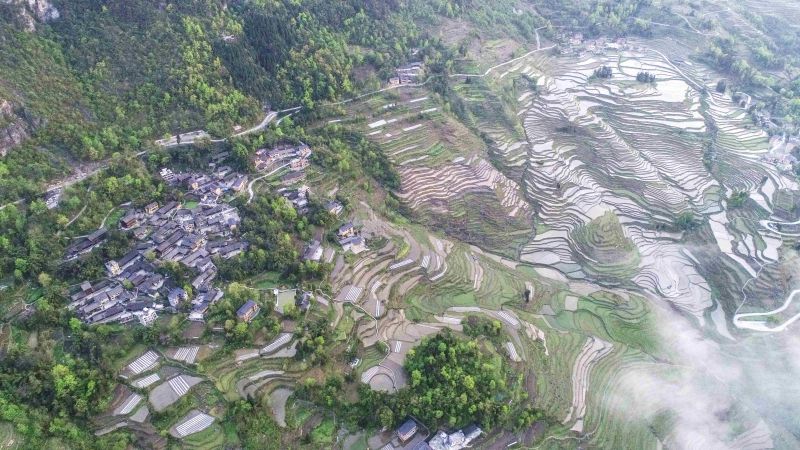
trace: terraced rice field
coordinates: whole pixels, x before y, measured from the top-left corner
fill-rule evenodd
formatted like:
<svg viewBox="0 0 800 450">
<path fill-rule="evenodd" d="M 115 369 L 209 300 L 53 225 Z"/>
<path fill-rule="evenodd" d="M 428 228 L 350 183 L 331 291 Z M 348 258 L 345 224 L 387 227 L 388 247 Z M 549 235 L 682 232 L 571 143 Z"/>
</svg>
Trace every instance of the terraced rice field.
<svg viewBox="0 0 800 450">
<path fill-rule="evenodd" d="M 685 374 L 671 365 L 671 356 L 658 343 L 653 308 L 668 305 L 714 336 L 735 340 L 728 321 L 736 310 L 735 326 L 752 329 L 763 316 L 777 316 L 788 291 L 789 264 L 781 260 L 793 223 L 775 221 L 773 210 L 786 207 L 780 196 L 798 189 L 797 183 L 760 159 L 770 149 L 766 133 L 750 124 L 743 110 L 713 89 L 719 76 L 697 64 L 665 56 L 676 52 L 668 41 L 656 42 L 651 49 L 634 42 L 635 49 L 557 57 L 541 52 L 520 59 L 483 78 L 453 76 L 454 89 L 468 108 L 460 126 L 424 88 L 405 88 L 396 93 L 370 97 L 348 105 L 349 116 L 336 123 L 364 133 L 384 151 L 402 177 L 398 196 L 413 218 L 442 234 L 435 235 L 414 225 L 396 225 L 381 220 L 365 205 L 358 210 L 365 236 L 383 238 L 381 248 L 363 253 L 351 264 L 339 264 L 331 281 L 338 303 L 353 303 L 352 318 L 363 347 L 356 376 L 375 390 L 393 391 L 404 384 L 402 362 L 407 351 L 425 336 L 447 327 L 459 329 L 463 317 L 479 313 L 503 323 L 505 353 L 530 376 L 532 403 L 559 421 L 545 447 L 583 444 L 605 448 L 653 448 L 685 445 L 671 429 L 670 415 L 656 409 L 634 419 L 625 414 L 625 395 L 641 376 L 666 383 Z M 761 425 L 743 419 L 743 428 L 725 441 L 758 446 L 772 441 Z M 726 200 L 734 191 L 747 191 L 751 201 L 745 208 L 730 208 Z M 613 68 L 614 76 L 606 81 L 592 77 L 594 70 L 604 64 Z M 677 224 L 689 212 L 698 225 L 687 234 Z M 657 83 L 638 83 L 635 77 L 641 69 L 657 75 Z M 703 164 L 708 153 L 715 155 L 712 165 Z M 793 320 L 793 312 L 779 321 Z"/>
<path fill-rule="evenodd" d="M 503 304 L 518 302 L 522 297 L 526 281 L 530 281 L 533 277 L 508 265 L 511 261 L 502 262 L 488 257 L 466 246 L 458 246 L 450 255 L 447 260 L 449 271 L 432 287 L 419 287 L 408 294 L 406 301 L 408 317 L 414 320 L 430 319 L 434 315 L 439 314 L 452 307 L 461 307 L 478 306 L 490 309 L 499 309 Z"/>
<path fill-rule="evenodd" d="M 206 363 L 206 373 L 217 389 L 221 392 L 223 397 L 230 401 L 248 398 L 268 402 L 271 394 L 276 388 L 293 384 L 300 373 L 288 366 L 288 361 L 293 360 L 294 352 L 294 345 L 289 345 L 292 335 L 285 333 L 280 335 L 263 349 L 254 349 L 247 351 L 253 356 L 244 360 L 234 355 L 216 358 Z"/>
<path fill-rule="evenodd" d="M 489 100 L 488 108 L 495 108 L 482 122 L 493 142 L 491 151 L 523 189 L 522 198 L 533 205 L 541 231 L 522 248 L 521 259 L 536 265 L 554 267 L 571 278 L 582 278 L 613 285 L 629 283 L 670 302 L 705 323 L 705 311 L 712 307 L 712 288 L 697 269 L 698 263 L 691 251 L 681 244 L 681 232 L 671 231 L 677 217 L 686 210 L 709 219 L 724 260 L 740 274 L 739 287 L 761 265 L 776 260 L 780 240 L 772 233 L 757 225 L 744 228 L 733 220 L 721 201 L 734 190 L 746 190 L 761 207 L 770 212 L 776 191 L 797 188 L 796 184 L 759 159 L 769 149 L 765 133 L 750 123 L 743 110 L 712 89 L 718 76 L 696 64 L 675 63 L 663 55 L 670 52 L 669 44 L 663 44 L 660 51 L 635 44 L 638 50 L 609 51 L 605 53 L 558 57 L 537 53 L 517 61 L 482 79 L 457 80 L 456 89 L 469 104 Z M 524 127 L 524 136 L 518 136 L 499 112 L 502 105 L 515 107 L 514 115 Z M 613 68 L 614 76 L 608 80 L 593 79 L 592 72 L 603 64 Z M 634 78 L 641 69 L 657 75 L 656 84 L 638 83 Z M 716 157 L 712 171 L 703 166 L 704 148 L 711 146 Z M 601 232 L 596 229 L 611 211 L 620 222 Z M 507 100 L 510 91 L 516 98 Z"/>
<path fill-rule="evenodd" d="M 518 185 L 500 172 L 487 160 L 486 146 L 478 135 L 449 114 L 443 112 L 444 107 L 432 93 L 423 88 L 405 87 L 391 94 L 378 95 L 349 105 L 349 116 L 339 119 L 338 124 L 361 132 L 378 144 L 399 172 L 402 184 L 397 196 L 417 215 L 422 222 L 449 233 L 467 237 L 468 241 L 482 243 L 509 251 L 523 242 L 525 238 L 518 235 L 530 229 L 531 209 Z M 484 208 L 480 213 L 469 205 L 484 204 Z"/>
<path fill-rule="evenodd" d="M 502 322 L 504 352 L 527 374 L 532 403 L 557 421 L 543 447 L 653 448 L 714 445 L 705 438 L 675 431 L 673 413 L 655 406 L 636 417 L 629 417 L 630 392 L 641 382 L 643 396 L 656 392 L 660 383 L 676 390 L 689 371 L 659 341 L 655 310 L 673 310 L 710 336 L 735 341 L 740 329 L 782 332 L 799 316 L 791 305 L 793 259 L 787 262 L 787 244 L 800 236 L 798 223 L 776 219 L 772 212 L 787 209 L 786 193 L 798 190 L 797 182 L 761 159 L 771 146 L 765 132 L 750 123 L 744 110 L 713 88 L 720 76 L 699 64 L 670 56 L 685 50 L 668 40 L 639 43 L 625 49 L 563 56 L 540 52 L 518 59 L 484 77 L 453 76 L 451 82 L 467 109 L 459 123 L 427 89 L 411 87 L 354 101 L 336 124 L 363 133 L 384 151 L 402 178 L 397 195 L 412 218 L 426 226 L 388 223 L 363 203 L 356 209 L 365 237 L 380 239 L 380 247 L 363 253 L 347 265 L 341 257 L 331 280 L 335 303 L 362 343 L 356 377 L 376 390 L 393 391 L 405 385 L 402 363 L 406 353 L 421 339 L 446 327 L 459 330 L 464 316 L 483 315 Z M 768 426 L 748 418 L 731 420 L 738 425 L 722 440 L 751 448 L 773 445 Z M 222 368 L 216 382 L 226 392 L 234 392 L 236 380 L 268 373 L 277 378 L 287 376 L 259 360 L 241 360 L 236 369 Z M 732 209 L 726 200 L 735 190 L 749 193 L 747 206 Z M 637 83 L 636 76 L 643 69 L 657 76 L 656 83 Z M 603 65 L 613 68 L 613 78 L 597 79 L 592 73 Z M 654 406 L 670 402 L 660 397 Z M 691 216 L 694 224 L 680 223 Z"/>
<path fill-rule="evenodd" d="M 613 280 L 628 280 L 637 273 L 640 260 L 637 247 L 625 234 L 614 212 L 608 210 L 604 215 L 576 228 L 572 233 L 572 238 L 575 244 L 576 257 L 584 271 L 596 278 L 609 278 Z"/>
<path fill-rule="evenodd" d="M 182 446 L 187 449 L 208 450 L 223 448 L 225 443 L 225 436 L 222 429 L 218 424 L 214 423 L 204 430 L 194 434 L 192 434 L 183 439 Z"/>
</svg>

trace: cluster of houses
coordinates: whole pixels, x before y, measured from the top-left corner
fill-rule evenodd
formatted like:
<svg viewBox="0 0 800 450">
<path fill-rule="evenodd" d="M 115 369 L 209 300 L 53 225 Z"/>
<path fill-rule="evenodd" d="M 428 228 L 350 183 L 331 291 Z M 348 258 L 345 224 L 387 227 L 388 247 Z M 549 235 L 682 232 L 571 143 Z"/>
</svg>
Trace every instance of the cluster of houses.
<svg viewBox="0 0 800 450">
<path fill-rule="evenodd" d="M 304 169 L 310 165 L 310 159 L 312 152 L 309 146 L 302 142 L 296 145 L 288 144 L 282 144 L 270 149 L 265 148 L 257 150 L 254 156 L 253 162 L 256 169 L 261 172 L 270 172 L 279 170 L 287 167 L 290 171 L 281 178 L 281 182 L 285 187 L 302 181 L 306 178 Z"/>
<path fill-rule="evenodd" d="M 126 323 L 136 320 L 143 325 L 148 326 L 157 319 L 157 311 L 164 310 L 164 305 L 156 300 L 157 293 L 164 285 L 164 279 L 161 275 L 152 273 L 151 276 L 141 276 L 139 287 L 128 289 L 116 280 L 108 279 L 93 283 L 85 282 L 81 284 L 79 290 L 71 295 L 68 308 L 73 311 L 87 324 Z"/>
<path fill-rule="evenodd" d="M 790 154 L 785 154 L 783 155 L 763 155 L 760 159 L 765 162 L 774 165 L 778 170 L 787 172 L 792 171 L 794 167 L 798 164 L 798 160 L 794 156 Z"/>
<path fill-rule="evenodd" d="M 223 296 L 222 291 L 212 285 L 217 275 L 216 258 L 229 259 L 247 250 L 248 244 L 237 238 L 236 230 L 240 223 L 238 210 L 224 201 L 223 196 L 230 191 L 238 192 L 246 188 L 247 177 L 233 171 L 224 164 L 224 155 L 212 155 L 211 173 L 177 173 L 168 168 L 161 169 L 160 175 L 169 185 L 185 187 L 184 203 L 170 201 L 162 205 L 155 201 L 139 209 L 129 209 L 119 221 L 119 228 L 131 234 L 137 241 L 135 247 L 122 257 L 106 262 L 107 278 L 95 283 L 84 283 L 73 293 L 69 307 L 88 324 L 139 322 L 144 325 L 151 325 L 162 311 L 173 312 L 189 310 L 189 320 L 202 321 L 209 307 Z M 295 173 L 301 173 L 308 164 L 311 150 L 303 143 L 296 146 L 281 146 L 269 151 L 259 151 L 257 166 L 263 171 L 283 162 Z M 67 259 L 74 259 L 91 251 L 105 241 L 108 231 L 104 228 L 75 242 L 68 250 Z M 177 263 L 193 272 L 191 280 L 191 295 L 175 284 L 161 267 L 167 262 Z M 298 188 L 284 188 L 278 191 L 302 214 L 308 211 L 309 187 L 304 185 Z M 351 225 L 339 229 L 339 238 L 345 249 L 358 253 L 366 248 L 357 228 Z M 320 261 L 323 251 L 321 242 L 313 241 L 305 248 L 304 259 Z M 259 308 L 253 301 L 242 305 L 237 314 L 241 320 L 249 321 L 258 314 Z M 325 204 L 326 210 L 337 217 L 345 209 L 340 202 L 333 200 Z M 304 296 L 297 306 L 308 308 L 309 296 Z"/>
<path fill-rule="evenodd" d="M 191 284 L 194 294 L 189 320 L 202 320 L 209 306 L 222 297 L 222 291 L 211 285 L 217 274 L 214 258 L 229 259 L 247 250 L 247 243 L 237 239 L 234 233 L 240 222 L 238 210 L 226 203 L 214 204 L 200 203 L 190 209 L 173 200 L 162 206 L 152 202 L 140 210 L 132 210 L 119 220 L 120 229 L 131 231 L 139 243 L 120 259 L 107 261 L 105 265 L 108 278 L 94 285 L 84 283 L 79 292 L 74 293 L 70 307 L 82 320 L 91 324 L 117 322 L 124 323 L 137 319 L 144 325 L 149 325 L 165 307 L 176 312 L 189 297 L 183 289 L 173 285 L 157 269 L 158 262 L 170 261 L 178 263 L 196 272 Z"/>
<path fill-rule="evenodd" d="M 290 202 L 299 215 L 304 215 L 308 213 L 308 195 L 310 190 L 308 186 L 304 184 L 297 188 L 282 188 L 278 190 L 278 193 Z"/>
<path fill-rule="evenodd" d="M 785 132 L 785 129 L 773 120 L 770 112 L 765 109 L 762 104 L 757 103 L 755 99 L 751 95 L 741 91 L 733 91 L 731 94 L 731 101 L 738 106 L 747 111 L 753 123 L 766 131 L 771 137 Z"/>
<path fill-rule="evenodd" d="M 173 186 L 184 185 L 187 191 L 187 199 L 194 200 L 207 204 L 213 204 L 219 201 L 222 196 L 228 192 L 238 193 L 246 189 L 249 178 L 245 175 L 234 171 L 228 166 L 224 165 L 217 168 L 210 174 L 190 172 L 184 173 L 176 173 L 168 168 L 162 168 L 160 172 L 161 177 L 169 184 Z"/>
<path fill-rule="evenodd" d="M 396 449 L 401 448 L 415 450 L 460 450 L 471 447 L 472 443 L 482 434 L 482 430 L 478 426 L 474 424 L 449 434 L 441 430 L 436 433 L 426 442 L 425 437 L 420 435 L 420 428 L 417 422 L 413 419 L 408 419 L 396 429 L 396 440 L 384 447 L 386 449 Z"/>
<path fill-rule="evenodd" d="M 396 86 L 410 84 L 419 82 L 424 72 L 424 66 L 422 62 L 412 62 L 399 67 L 395 70 L 395 76 L 390 78 L 389 81 L 390 86 Z"/>
<path fill-rule="evenodd" d="M 340 227 L 337 231 L 338 242 L 342 247 L 345 252 L 349 251 L 355 254 L 359 254 L 367 249 L 364 237 L 362 236 L 359 228 L 355 226 L 352 222 L 348 222 Z"/>
<path fill-rule="evenodd" d="M 96 231 L 84 237 L 77 239 L 66 249 L 65 256 L 65 261 L 71 261 L 76 259 L 83 255 L 90 253 L 92 250 L 105 242 L 108 233 L 106 228 L 101 228 Z"/>
<path fill-rule="evenodd" d="M 771 137 L 786 132 L 787 128 L 774 121 L 770 112 L 764 108 L 762 104 L 756 104 L 751 102 L 750 106 L 746 109 L 748 112 L 753 123 L 765 130 Z"/>
<path fill-rule="evenodd" d="M 615 52 L 625 50 L 632 50 L 643 51 L 644 47 L 637 47 L 629 43 L 625 38 L 609 39 L 605 38 L 591 39 L 585 39 L 583 33 L 578 32 L 573 34 L 557 33 L 555 39 L 560 42 L 559 51 L 562 55 L 567 54 L 579 54 L 586 52 L 597 55 L 603 55 L 609 52 Z"/>
<path fill-rule="evenodd" d="M 793 172 L 798 164 L 798 160 L 796 156 L 800 150 L 800 138 L 784 133 L 785 134 L 772 136 L 769 142 L 769 150 L 767 154 L 763 155 L 760 159 L 765 162 L 774 165 L 778 170 L 788 172 Z"/>
</svg>

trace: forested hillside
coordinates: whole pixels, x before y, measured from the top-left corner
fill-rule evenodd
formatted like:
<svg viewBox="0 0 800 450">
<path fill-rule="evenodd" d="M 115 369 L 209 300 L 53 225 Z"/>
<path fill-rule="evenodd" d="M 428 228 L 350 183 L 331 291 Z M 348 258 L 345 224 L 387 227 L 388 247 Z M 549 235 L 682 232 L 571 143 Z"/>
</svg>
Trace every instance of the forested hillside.
<svg viewBox="0 0 800 450">
<path fill-rule="evenodd" d="M 41 192 L 44 181 L 68 173 L 81 162 L 105 159 L 115 152 L 138 152 L 146 149 L 154 137 L 205 128 L 214 136 L 228 136 L 234 125 L 246 125 L 261 120 L 263 108 L 313 107 L 318 102 L 333 102 L 353 93 L 380 86 L 393 68 L 410 57 L 412 48 L 431 52 L 431 38 L 425 30 L 446 17 L 467 16 L 482 27 L 505 24 L 494 29 L 531 34 L 533 25 L 516 17 L 509 5 L 497 8 L 473 1 L 374 1 L 352 0 L 344 2 L 269 0 L 246 2 L 199 0 L 163 3 L 135 0 L 123 2 L 81 0 L 53 2 L 61 17 L 28 31 L 14 17 L 21 4 L 0 4 L 0 13 L 9 19 L 0 23 L 0 101 L 6 101 L 32 124 L 25 139 L 0 161 L 0 203 Z"/>
</svg>

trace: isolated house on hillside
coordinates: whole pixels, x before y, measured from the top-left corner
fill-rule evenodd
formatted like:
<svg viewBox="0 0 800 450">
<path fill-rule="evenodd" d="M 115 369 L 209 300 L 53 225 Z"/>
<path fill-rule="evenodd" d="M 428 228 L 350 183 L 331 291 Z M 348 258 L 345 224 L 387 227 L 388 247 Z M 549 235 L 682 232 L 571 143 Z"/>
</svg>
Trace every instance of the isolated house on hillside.
<svg viewBox="0 0 800 450">
<path fill-rule="evenodd" d="M 330 201 L 325 204 L 325 208 L 327 212 L 335 216 L 339 216 L 342 212 L 344 208 L 342 204 L 337 201 L 333 200 L 331 201 Z"/>
<path fill-rule="evenodd" d="M 238 320 L 245 322 L 250 322 L 254 318 L 255 318 L 260 311 L 260 307 L 252 300 L 247 300 L 237 311 L 237 316 Z"/>
<path fill-rule="evenodd" d="M 319 241 L 313 240 L 307 246 L 303 255 L 303 260 L 319 261 L 322 259 L 323 249 Z"/>
</svg>

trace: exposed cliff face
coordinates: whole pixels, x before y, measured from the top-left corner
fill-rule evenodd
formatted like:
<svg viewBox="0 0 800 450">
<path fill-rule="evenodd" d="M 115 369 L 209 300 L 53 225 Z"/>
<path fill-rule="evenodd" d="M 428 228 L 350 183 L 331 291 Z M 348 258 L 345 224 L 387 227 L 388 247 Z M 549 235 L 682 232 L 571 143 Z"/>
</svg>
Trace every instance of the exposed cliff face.
<svg viewBox="0 0 800 450">
<path fill-rule="evenodd" d="M 24 142 L 30 135 L 34 128 L 38 126 L 37 120 L 33 120 L 28 117 L 23 112 L 16 112 L 12 104 L 8 101 L 0 99 L 0 157 L 6 156 L 10 150 Z"/>
<path fill-rule="evenodd" d="M 10 12 L 24 29 L 30 32 L 37 30 L 35 24 L 55 20 L 60 17 L 60 12 L 47 0 L 0 0 L 0 6 L 5 6 L 10 9 Z"/>
</svg>

